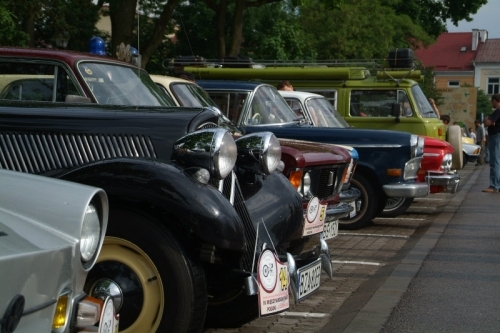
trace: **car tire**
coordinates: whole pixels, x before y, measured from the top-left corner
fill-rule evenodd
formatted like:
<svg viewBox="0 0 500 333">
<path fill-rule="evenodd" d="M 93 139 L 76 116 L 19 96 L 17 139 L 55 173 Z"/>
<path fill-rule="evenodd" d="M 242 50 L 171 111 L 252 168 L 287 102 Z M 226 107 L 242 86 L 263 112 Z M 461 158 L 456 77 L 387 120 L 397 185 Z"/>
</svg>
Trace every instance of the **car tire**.
<svg viewBox="0 0 500 333">
<path fill-rule="evenodd" d="M 396 198 L 392 197 L 387 199 L 385 207 L 381 213 L 377 216 L 384 217 L 396 217 L 406 212 L 407 210 L 411 205 L 414 199 L 415 198 Z"/>
<path fill-rule="evenodd" d="M 339 220 L 339 229 L 354 230 L 368 226 L 376 215 L 379 204 L 380 197 L 377 193 L 372 183 L 367 180 L 363 175 L 355 173 L 351 181 L 351 186 L 359 190 L 361 194 L 357 201 L 357 206 L 359 203 L 360 209 L 358 213 L 352 218 L 347 217 Z"/>
<path fill-rule="evenodd" d="M 452 170 L 459 170 L 463 168 L 463 160 L 462 137 L 462 132 L 460 126 L 456 125 L 449 125 L 447 132 L 447 141 L 453 146 L 454 150 L 452 157 Z"/>
<path fill-rule="evenodd" d="M 85 285 L 85 290 L 90 296 L 98 297 L 107 283 L 118 288 L 110 288 L 111 291 L 119 291 L 120 299 L 114 298 L 115 306 L 121 302 L 118 312 L 120 316 L 119 332 L 124 333 L 183 332 L 198 332 L 202 330 L 206 313 L 207 292 L 205 274 L 201 265 L 191 259 L 175 237 L 165 228 L 152 219 L 133 212 L 116 210 L 109 213 L 109 223 L 104 244 L 96 264 L 89 273 Z"/>
</svg>

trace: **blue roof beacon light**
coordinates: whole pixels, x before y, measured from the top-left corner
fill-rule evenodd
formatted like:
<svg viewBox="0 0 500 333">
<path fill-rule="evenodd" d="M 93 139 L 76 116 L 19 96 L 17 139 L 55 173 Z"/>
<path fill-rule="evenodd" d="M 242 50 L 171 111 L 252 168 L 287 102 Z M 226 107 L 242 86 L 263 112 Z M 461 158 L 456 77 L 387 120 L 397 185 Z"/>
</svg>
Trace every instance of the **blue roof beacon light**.
<svg viewBox="0 0 500 333">
<path fill-rule="evenodd" d="M 105 44 L 104 40 L 100 37 L 95 36 L 91 38 L 90 43 L 90 53 L 98 55 L 106 56 L 105 48 Z"/>
</svg>

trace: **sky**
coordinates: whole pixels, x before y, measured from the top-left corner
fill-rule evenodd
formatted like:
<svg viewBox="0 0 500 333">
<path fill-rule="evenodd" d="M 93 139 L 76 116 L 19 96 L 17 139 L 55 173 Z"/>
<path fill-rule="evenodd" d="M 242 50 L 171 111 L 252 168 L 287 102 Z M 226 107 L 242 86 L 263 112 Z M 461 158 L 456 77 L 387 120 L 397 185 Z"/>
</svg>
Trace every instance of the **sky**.
<svg viewBox="0 0 500 333">
<path fill-rule="evenodd" d="M 464 20 L 458 22 L 458 27 L 454 26 L 451 22 L 447 22 L 447 28 L 449 32 L 470 32 L 474 29 L 487 30 L 489 39 L 494 38 L 500 38 L 500 25 L 498 19 L 498 15 L 500 12 L 500 0 L 488 0 L 488 3 L 480 8 L 476 14 L 471 15 L 472 21 L 468 22 Z"/>
</svg>

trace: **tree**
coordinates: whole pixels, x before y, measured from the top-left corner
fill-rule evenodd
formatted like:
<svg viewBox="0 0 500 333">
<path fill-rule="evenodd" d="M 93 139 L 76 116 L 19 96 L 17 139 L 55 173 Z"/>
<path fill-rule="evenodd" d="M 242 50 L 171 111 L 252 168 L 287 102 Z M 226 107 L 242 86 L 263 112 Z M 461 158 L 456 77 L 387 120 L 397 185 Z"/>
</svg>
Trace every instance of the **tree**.
<svg viewBox="0 0 500 333">
<path fill-rule="evenodd" d="M 0 1 L 0 45 L 19 46 L 27 46 L 29 39 L 29 35 L 19 30 L 16 22 L 16 18 L 11 11 L 6 8 L 6 1 Z"/>
<path fill-rule="evenodd" d="M 489 116 L 493 111 L 490 98 L 482 89 L 478 89 L 477 95 L 476 118 L 477 119 L 481 120 Z"/>
<path fill-rule="evenodd" d="M 435 101 L 438 106 L 442 104 L 443 100 L 441 94 L 437 89 L 434 82 L 435 82 L 434 77 L 435 76 L 433 67 L 427 67 L 423 73 L 424 77 L 424 79 L 423 83 L 420 83 L 420 87 L 421 87 L 423 92 L 427 98 L 431 98 Z"/>
<path fill-rule="evenodd" d="M 98 32 L 95 27 L 99 17 L 99 7 L 90 0 L 83 1 L 79 0 L 46 0 L 42 1 L 32 0 L 20 0 L 16 1 L 2 1 L 7 9 L 16 17 L 16 26 L 19 31 L 19 42 L 26 39 L 21 36 L 28 36 L 28 40 L 24 45 L 31 47 L 50 47 L 55 46 L 55 39 L 57 35 L 63 33 L 69 35 L 69 41 L 68 48 L 79 51 L 87 51 L 90 38 Z"/>
<path fill-rule="evenodd" d="M 470 15 L 475 14 L 482 5 L 486 4 L 489 0 L 444 0 L 440 1 L 432 0 L 406 0 L 402 1 L 394 1 L 393 7 L 398 15 L 406 15 L 411 18 L 413 22 L 417 24 L 435 39 L 442 33 L 446 31 L 446 22 L 449 21 L 456 25 L 462 20 L 471 21 Z"/>
</svg>

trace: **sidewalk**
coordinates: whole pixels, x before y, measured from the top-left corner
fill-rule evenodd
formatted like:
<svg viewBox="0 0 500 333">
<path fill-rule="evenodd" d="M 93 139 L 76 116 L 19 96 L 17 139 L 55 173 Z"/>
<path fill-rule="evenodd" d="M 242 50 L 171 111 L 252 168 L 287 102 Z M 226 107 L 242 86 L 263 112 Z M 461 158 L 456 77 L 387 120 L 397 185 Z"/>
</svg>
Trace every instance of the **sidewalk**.
<svg viewBox="0 0 500 333">
<path fill-rule="evenodd" d="M 469 207 L 478 207 L 477 212 L 474 216 L 474 220 L 481 221 L 497 221 L 499 209 L 500 193 L 484 193 L 480 191 L 489 186 L 489 165 L 477 166 L 467 165 L 461 173 L 461 184 L 457 193 L 451 194 L 448 202 L 436 218 L 432 225 L 421 238 L 415 246 L 398 265 L 387 280 L 377 291 L 346 328 L 343 333 L 362 333 L 380 332 L 384 324 L 390 319 L 392 311 L 398 304 L 409 287 L 410 283 L 420 271 L 423 263 L 435 247 L 451 220 L 461 214 L 460 210 Z M 467 203 L 466 207 L 462 206 L 465 199 Z"/>
</svg>

